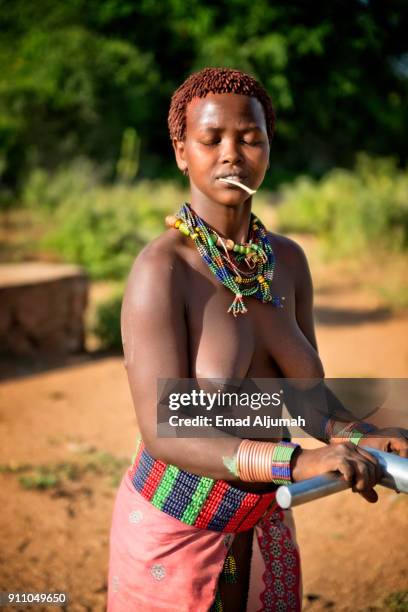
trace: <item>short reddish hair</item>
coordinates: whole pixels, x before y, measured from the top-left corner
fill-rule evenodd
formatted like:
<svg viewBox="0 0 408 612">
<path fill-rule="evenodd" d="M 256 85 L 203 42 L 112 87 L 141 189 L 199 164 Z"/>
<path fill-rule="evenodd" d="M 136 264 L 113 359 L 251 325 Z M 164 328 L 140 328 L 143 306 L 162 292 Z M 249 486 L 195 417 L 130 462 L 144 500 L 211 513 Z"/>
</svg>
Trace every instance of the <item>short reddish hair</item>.
<svg viewBox="0 0 408 612">
<path fill-rule="evenodd" d="M 204 98 L 210 93 L 214 94 L 231 93 L 245 95 L 258 99 L 264 110 L 266 125 L 269 141 L 272 140 L 275 129 L 275 114 L 270 96 L 259 82 L 249 75 L 241 71 L 228 68 L 205 68 L 200 71 L 190 75 L 174 93 L 172 97 L 168 117 L 168 125 L 171 139 L 184 140 L 186 128 L 186 107 L 195 97 Z"/>
</svg>

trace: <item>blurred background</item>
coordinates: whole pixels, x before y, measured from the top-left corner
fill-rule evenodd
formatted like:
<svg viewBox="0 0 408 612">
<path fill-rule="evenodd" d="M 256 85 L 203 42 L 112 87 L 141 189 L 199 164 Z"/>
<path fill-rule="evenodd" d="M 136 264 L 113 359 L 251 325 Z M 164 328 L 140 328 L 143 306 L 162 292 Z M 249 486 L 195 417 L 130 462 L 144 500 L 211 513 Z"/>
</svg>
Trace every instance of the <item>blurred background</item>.
<svg viewBox="0 0 408 612">
<path fill-rule="evenodd" d="M 171 94 L 190 73 L 205 66 L 228 66 L 248 71 L 265 84 L 277 111 L 277 130 L 271 151 L 271 168 L 255 203 L 255 211 L 272 230 L 291 235 L 306 251 L 313 275 L 318 343 L 327 376 L 407 377 L 408 371 L 408 308 L 407 263 L 408 238 L 407 101 L 408 82 L 407 5 L 401 0 L 335 0 L 329 3 L 225 0 L 162 0 L 104 0 L 28 1 L 0 2 L 0 437 L 0 474 L 2 501 L 0 547 L 0 590 L 66 590 L 72 596 L 66 610 L 103 610 L 105 605 L 109 525 L 115 490 L 133 451 L 137 428 L 121 355 L 119 316 L 125 279 L 140 248 L 164 230 L 164 217 L 188 198 L 186 179 L 177 171 L 167 131 L 167 115 Z M 304 556 L 304 610 L 408 610 L 406 583 L 408 560 L 400 535 L 407 526 L 407 497 L 382 490 L 380 503 L 372 507 L 348 491 L 297 509 L 298 534 Z"/>
</svg>

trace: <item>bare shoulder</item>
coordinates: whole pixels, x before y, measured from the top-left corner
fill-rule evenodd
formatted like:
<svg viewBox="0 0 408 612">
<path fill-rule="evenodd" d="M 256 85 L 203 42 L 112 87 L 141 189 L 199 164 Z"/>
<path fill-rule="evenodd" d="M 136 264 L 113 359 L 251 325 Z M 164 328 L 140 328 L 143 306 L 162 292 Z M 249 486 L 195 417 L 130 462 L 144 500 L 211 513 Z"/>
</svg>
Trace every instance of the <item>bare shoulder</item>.
<svg viewBox="0 0 408 612">
<path fill-rule="evenodd" d="M 286 236 L 276 233 L 268 232 L 268 237 L 277 260 L 282 262 L 291 268 L 297 269 L 308 269 L 308 264 L 306 255 L 302 247 L 294 240 Z"/>
<path fill-rule="evenodd" d="M 162 269 L 163 267 L 167 269 L 169 265 L 173 266 L 181 266 L 183 259 L 182 255 L 184 246 L 183 236 L 178 232 L 172 229 L 168 229 L 144 247 L 137 256 L 132 267 L 131 274 L 147 268 L 152 272 L 158 268 Z"/>
<path fill-rule="evenodd" d="M 125 294 L 125 300 L 133 300 L 147 294 L 155 296 L 160 292 L 160 288 L 167 293 L 171 288 L 174 293 L 182 288 L 183 272 L 185 268 L 185 261 L 183 255 L 185 244 L 183 237 L 179 232 L 169 229 L 145 246 L 140 252 L 135 259 L 128 277 Z"/>
</svg>

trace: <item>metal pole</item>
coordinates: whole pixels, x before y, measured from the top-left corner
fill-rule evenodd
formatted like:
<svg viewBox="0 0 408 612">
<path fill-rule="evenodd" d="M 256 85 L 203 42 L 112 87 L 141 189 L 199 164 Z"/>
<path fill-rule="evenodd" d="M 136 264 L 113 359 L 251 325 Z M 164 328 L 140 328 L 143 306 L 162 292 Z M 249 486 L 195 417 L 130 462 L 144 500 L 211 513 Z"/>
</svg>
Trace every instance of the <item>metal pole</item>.
<svg viewBox="0 0 408 612">
<path fill-rule="evenodd" d="M 330 472 L 311 479 L 298 482 L 288 486 L 282 486 L 278 488 L 276 495 L 277 502 L 281 508 L 285 509 L 344 490 L 352 486 L 342 478 L 339 472 Z M 383 471 L 383 475 L 378 484 L 396 491 L 408 493 L 408 459 L 402 458 L 392 453 L 387 453 L 368 447 L 363 448 L 376 457 Z"/>
</svg>

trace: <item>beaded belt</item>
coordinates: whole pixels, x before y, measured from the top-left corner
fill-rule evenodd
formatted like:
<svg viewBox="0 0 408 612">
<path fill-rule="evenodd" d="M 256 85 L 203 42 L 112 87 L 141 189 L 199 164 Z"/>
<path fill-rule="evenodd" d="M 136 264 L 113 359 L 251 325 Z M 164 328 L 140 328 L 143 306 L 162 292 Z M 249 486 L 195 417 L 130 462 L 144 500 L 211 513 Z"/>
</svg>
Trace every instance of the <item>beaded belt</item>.
<svg viewBox="0 0 408 612">
<path fill-rule="evenodd" d="M 160 510 L 178 519 L 182 522 L 199 528 L 222 532 L 240 532 L 248 530 L 255 526 L 270 510 L 275 510 L 277 506 L 274 492 L 262 494 L 248 493 L 235 488 L 223 480 L 217 480 L 206 477 L 201 477 L 153 458 L 147 451 L 141 438 L 139 438 L 135 458 L 129 472 L 133 485 L 138 492 Z"/>
</svg>

